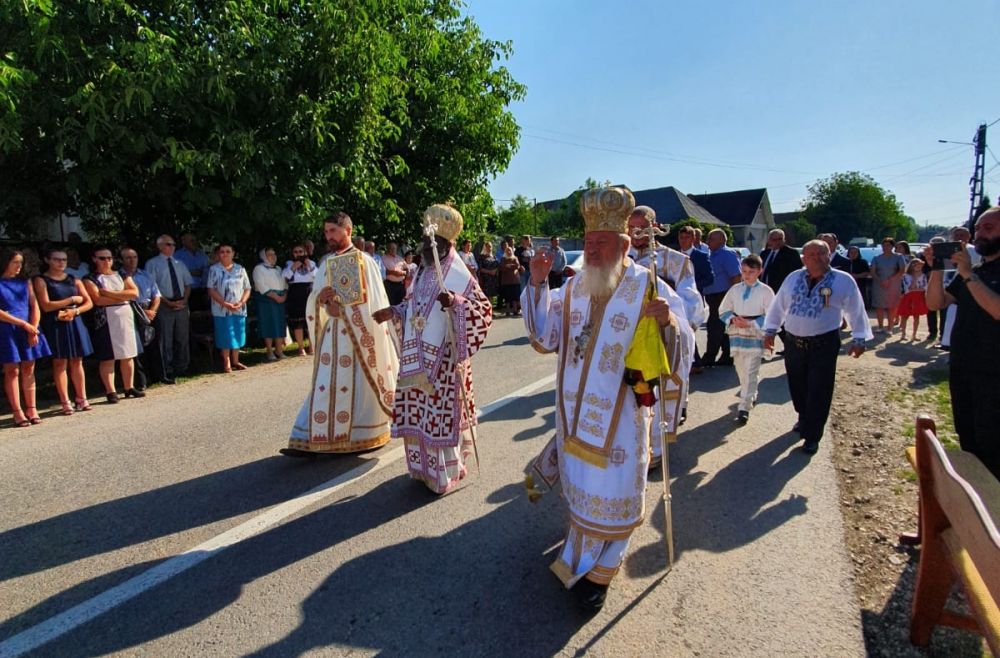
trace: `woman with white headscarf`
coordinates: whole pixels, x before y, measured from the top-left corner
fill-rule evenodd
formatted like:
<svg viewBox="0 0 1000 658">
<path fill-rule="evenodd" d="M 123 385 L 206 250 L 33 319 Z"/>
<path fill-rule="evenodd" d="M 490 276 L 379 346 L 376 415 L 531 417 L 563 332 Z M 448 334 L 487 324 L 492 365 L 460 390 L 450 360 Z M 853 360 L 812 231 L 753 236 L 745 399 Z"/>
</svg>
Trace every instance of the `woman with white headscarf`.
<svg viewBox="0 0 1000 658">
<path fill-rule="evenodd" d="M 283 358 L 284 339 L 287 331 L 285 305 L 287 298 L 288 284 L 282 273 L 282 269 L 276 265 L 276 252 L 268 246 L 259 252 L 261 262 L 254 268 L 253 277 L 255 304 L 257 315 L 257 334 L 264 341 L 267 361 L 273 361 Z"/>
</svg>

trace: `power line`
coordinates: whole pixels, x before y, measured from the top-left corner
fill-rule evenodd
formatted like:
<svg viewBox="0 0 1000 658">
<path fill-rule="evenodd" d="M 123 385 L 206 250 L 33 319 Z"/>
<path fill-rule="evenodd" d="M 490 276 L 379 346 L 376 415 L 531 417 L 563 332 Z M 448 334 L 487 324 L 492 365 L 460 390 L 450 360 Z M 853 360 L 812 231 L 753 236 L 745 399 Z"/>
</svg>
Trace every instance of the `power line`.
<svg viewBox="0 0 1000 658">
<path fill-rule="evenodd" d="M 537 131 L 571 138 L 576 141 L 561 140 L 536 134 L 523 133 L 526 135 L 538 139 L 577 146 L 583 148 L 633 155 L 640 155 L 636 151 L 648 153 L 662 159 L 690 164 L 702 164 L 708 166 L 767 171 L 768 172 L 802 174 L 814 176 L 824 176 L 822 172 L 783 169 L 733 161 L 709 159 L 704 157 L 677 153 L 597 139 L 572 133 L 533 126 L 524 125 L 525 130 Z M 948 147 L 906 159 L 869 167 L 861 167 L 860 170 L 867 172 L 885 168 L 947 153 L 964 150 L 962 145 Z M 594 145 L 606 145 L 613 148 L 605 148 Z M 893 176 L 902 176 L 907 174 L 896 174 Z"/>
</svg>

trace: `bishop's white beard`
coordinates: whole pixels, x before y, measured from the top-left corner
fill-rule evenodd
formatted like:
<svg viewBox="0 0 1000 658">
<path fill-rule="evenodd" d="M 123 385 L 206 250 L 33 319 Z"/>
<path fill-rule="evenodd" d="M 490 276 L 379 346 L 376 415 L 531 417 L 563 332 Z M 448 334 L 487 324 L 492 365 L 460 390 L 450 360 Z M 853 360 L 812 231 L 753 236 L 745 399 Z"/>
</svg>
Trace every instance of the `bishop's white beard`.
<svg viewBox="0 0 1000 658">
<path fill-rule="evenodd" d="M 580 286 L 583 293 L 592 298 L 602 299 L 610 297 L 616 287 L 624 268 L 624 264 L 621 260 L 598 267 L 585 264 L 581 277 Z"/>
</svg>

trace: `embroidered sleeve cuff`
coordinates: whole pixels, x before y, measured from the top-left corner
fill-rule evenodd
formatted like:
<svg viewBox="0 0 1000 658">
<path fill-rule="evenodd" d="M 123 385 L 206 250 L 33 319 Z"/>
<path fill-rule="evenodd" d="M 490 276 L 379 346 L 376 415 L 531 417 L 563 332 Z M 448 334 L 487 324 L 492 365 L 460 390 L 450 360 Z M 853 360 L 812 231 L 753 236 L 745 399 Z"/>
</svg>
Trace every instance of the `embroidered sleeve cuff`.
<svg viewBox="0 0 1000 658">
<path fill-rule="evenodd" d="M 777 329 L 766 329 L 764 332 L 765 335 L 769 337 L 773 337 L 777 335 L 778 331 Z"/>
</svg>

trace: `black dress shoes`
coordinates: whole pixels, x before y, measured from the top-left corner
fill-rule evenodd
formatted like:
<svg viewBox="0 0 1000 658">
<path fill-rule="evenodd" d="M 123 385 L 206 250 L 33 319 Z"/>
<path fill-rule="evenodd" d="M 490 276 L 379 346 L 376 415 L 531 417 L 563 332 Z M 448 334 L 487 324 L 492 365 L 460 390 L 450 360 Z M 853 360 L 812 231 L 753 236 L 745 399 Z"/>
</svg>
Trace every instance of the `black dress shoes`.
<svg viewBox="0 0 1000 658">
<path fill-rule="evenodd" d="M 583 578 L 573 588 L 577 598 L 578 603 L 582 610 L 588 613 L 595 613 L 601 610 L 606 600 L 609 585 L 603 585 L 595 583 Z"/>
<path fill-rule="evenodd" d="M 809 455 L 813 455 L 817 453 L 819 444 L 819 440 L 806 440 L 802 447 L 803 452 Z"/>
<path fill-rule="evenodd" d="M 106 394 L 106 399 L 108 403 L 116 404 L 120 401 L 120 397 L 117 392 L 111 392 Z"/>
<path fill-rule="evenodd" d="M 725 357 L 720 359 L 714 364 L 717 366 L 728 367 L 734 365 L 734 360 L 730 357 Z"/>
<path fill-rule="evenodd" d="M 739 425 L 746 425 L 749 419 L 749 411 L 739 411 L 737 421 Z"/>
<path fill-rule="evenodd" d="M 794 425 L 792 429 L 793 432 L 799 433 L 800 431 L 800 423 L 797 421 Z"/>
<path fill-rule="evenodd" d="M 278 453 L 286 456 L 296 458 L 315 458 L 317 453 L 291 448 L 281 448 Z"/>
<path fill-rule="evenodd" d="M 168 377 L 164 377 L 161 381 L 163 384 L 170 385 L 176 384 L 176 380 L 174 378 Z"/>
<path fill-rule="evenodd" d="M 146 393 L 142 390 L 132 388 L 126 390 L 124 394 L 126 398 L 141 398 L 146 396 Z"/>
</svg>

